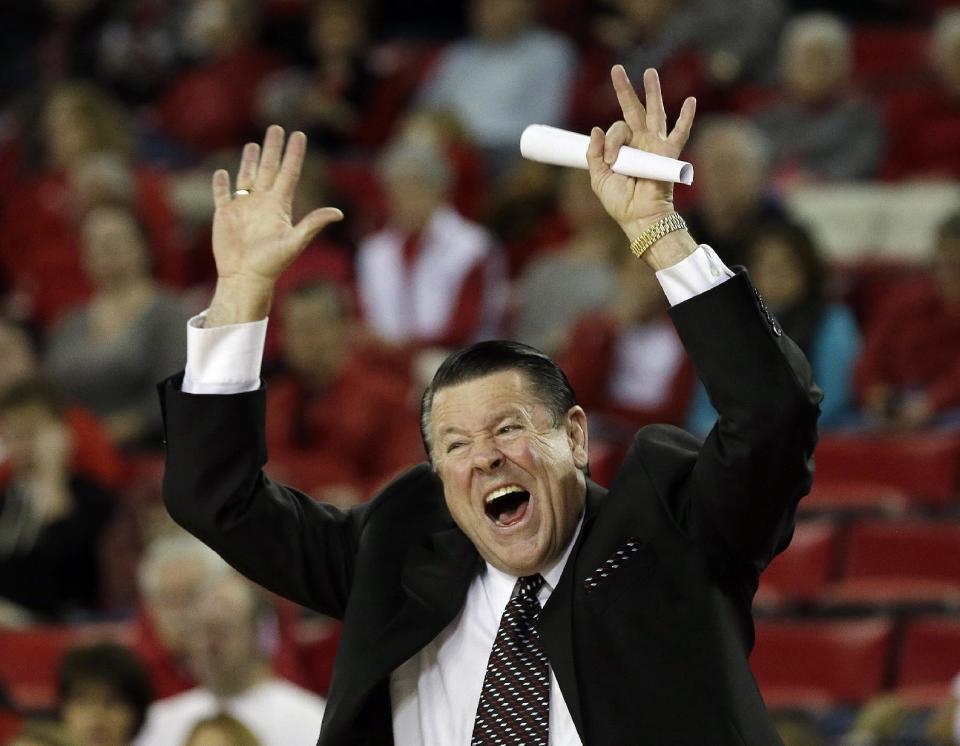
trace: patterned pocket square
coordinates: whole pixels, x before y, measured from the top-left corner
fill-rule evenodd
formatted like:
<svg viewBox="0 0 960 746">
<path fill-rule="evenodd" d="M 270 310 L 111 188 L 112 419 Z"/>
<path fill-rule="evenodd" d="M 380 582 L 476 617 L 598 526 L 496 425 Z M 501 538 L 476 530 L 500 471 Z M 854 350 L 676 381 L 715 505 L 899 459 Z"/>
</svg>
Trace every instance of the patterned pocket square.
<svg viewBox="0 0 960 746">
<path fill-rule="evenodd" d="M 646 545 L 636 537 L 631 537 L 584 580 L 583 587 L 586 592 L 590 593 L 603 585 L 607 578 L 613 575 L 644 549 Z"/>
</svg>

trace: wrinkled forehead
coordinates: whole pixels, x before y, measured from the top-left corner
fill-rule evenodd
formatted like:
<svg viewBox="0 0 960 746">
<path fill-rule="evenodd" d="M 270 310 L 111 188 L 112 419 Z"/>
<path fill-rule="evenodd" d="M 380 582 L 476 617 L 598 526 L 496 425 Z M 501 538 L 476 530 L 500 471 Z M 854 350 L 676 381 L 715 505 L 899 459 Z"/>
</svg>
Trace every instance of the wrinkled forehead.
<svg viewBox="0 0 960 746">
<path fill-rule="evenodd" d="M 493 373 L 439 389 L 434 395 L 431 410 L 431 423 L 434 436 L 439 435 L 451 429 L 479 430 L 489 426 L 495 421 L 509 416 L 520 417 L 542 426 L 549 417 L 548 408 L 538 395 L 528 376 L 520 370 L 512 369 Z"/>
</svg>

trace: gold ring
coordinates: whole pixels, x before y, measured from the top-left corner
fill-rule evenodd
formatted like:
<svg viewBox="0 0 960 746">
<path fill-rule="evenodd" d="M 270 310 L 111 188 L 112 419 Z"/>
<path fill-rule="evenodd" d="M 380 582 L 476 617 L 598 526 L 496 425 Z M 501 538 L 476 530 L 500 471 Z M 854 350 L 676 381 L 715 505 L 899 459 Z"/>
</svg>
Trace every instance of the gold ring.
<svg viewBox="0 0 960 746">
<path fill-rule="evenodd" d="M 236 189 L 233 193 L 234 197 L 244 196 L 248 196 L 252 193 L 252 189 Z"/>
</svg>

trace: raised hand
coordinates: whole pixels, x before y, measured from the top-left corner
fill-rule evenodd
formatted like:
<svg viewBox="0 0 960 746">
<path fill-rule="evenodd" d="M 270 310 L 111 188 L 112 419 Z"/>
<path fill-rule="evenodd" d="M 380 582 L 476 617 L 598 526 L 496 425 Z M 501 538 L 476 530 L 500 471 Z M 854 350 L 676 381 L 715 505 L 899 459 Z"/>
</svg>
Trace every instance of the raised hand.
<svg viewBox="0 0 960 746">
<path fill-rule="evenodd" d="M 657 71 L 648 68 L 644 75 L 646 106 L 640 101 L 623 67 L 617 64 L 611 71 L 612 81 L 624 118 L 611 126 L 605 134 L 599 127 L 593 128 L 587 157 L 593 189 L 607 211 L 621 226 L 631 241 L 660 218 L 673 211 L 673 184 L 624 176 L 613 172 L 611 168 L 622 145 L 627 145 L 653 153 L 673 158 L 679 157 L 688 139 L 695 114 L 696 102 L 693 98 L 686 99 L 673 129 L 668 135 L 666 118 Z"/>
<path fill-rule="evenodd" d="M 329 207 L 315 209 L 293 226 L 291 214 L 293 198 L 298 183 L 306 149 L 306 136 L 301 132 L 295 132 L 289 137 L 284 150 L 284 130 L 274 124 L 267 129 L 262 148 L 253 142 L 245 145 L 236 179 L 236 191 L 231 192 L 230 177 L 226 170 L 215 171 L 212 184 L 215 209 L 213 224 L 213 251 L 218 275 L 217 290 L 206 321 L 207 326 L 253 320 L 266 315 L 276 279 L 325 225 L 343 218 L 340 209 Z"/>
</svg>

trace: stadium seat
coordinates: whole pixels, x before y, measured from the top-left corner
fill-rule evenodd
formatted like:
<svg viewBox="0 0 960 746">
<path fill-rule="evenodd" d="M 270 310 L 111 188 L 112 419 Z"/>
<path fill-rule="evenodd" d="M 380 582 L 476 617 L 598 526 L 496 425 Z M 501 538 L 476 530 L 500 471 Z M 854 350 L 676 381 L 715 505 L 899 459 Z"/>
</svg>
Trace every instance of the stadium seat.
<svg viewBox="0 0 960 746">
<path fill-rule="evenodd" d="M 905 491 L 895 486 L 868 480 L 854 480 L 816 478 L 811 493 L 802 500 L 799 507 L 801 512 L 859 512 L 864 511 L 881 512 L 887 514 L 903 514 L 909 505 L 909 497 Z"/>
<path fill-rule="evenodd" d="M 757 640 L 751 659 L 751 665 L 767 705 L 773 709 L 798 708 L 813 709 L 861 703 L 882 690 L 886 681 L 893 641 L 893 623 L 885 618 L 847 621 L 770 621 L 757 623 Z"/>
<path fill-rule="evenodd" d="M 908 435 L 886 436 L 829 436 L 822 439 L 816 450 L 817 479 L 827 482 L 860 480 L 902 489 L 914 503 L 936 506 L 945 506 L 957 495 L 960 461 L 960 436 L 947 433 L 923 433 Z"/>
<path fill-rule="evenodd" d="M 806 601 L 815 598 L 830 579 L 835 567 L 840 529 L 837 525 L 821 522 L 802 522 L 797 525 L 790 547 L 772 561 L 762 575 L 756 601 L 760 605 L 774 605 L 794 601 Z"/>
<path fill-rule="evenodd" d="M 841 580 L 827 588 L 822 597 L 825 602 L 837 604 L 894 604 L 898 605 L 931 604 L 951 605 L 960 603 L 960 522 L 940 523 L 909 521 L 878 522 L 874 521 L 856 524 L 852 527 Z"/>
<path fill-rule="evenodd" d="M 903 635 L 896 680 L 898 697 L 915 707 L 933 707 L 944 701 L 950 689 L 951 682 L 960 672 L 960 618 L 928 617 L 911 620 L 907 625 Z"/>
<path fill-rule="evenodd" d="M 889 25 L 877 26 L 864 26 L 856 29 L 854 35 L 854 78 L 859 86 L 872 93 L 889 91 L 893 88 L 913 85 L 929 77 L 929 32 L 922 28 L 900 28 Z"/>
</svg>

